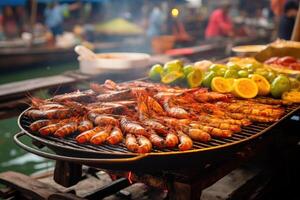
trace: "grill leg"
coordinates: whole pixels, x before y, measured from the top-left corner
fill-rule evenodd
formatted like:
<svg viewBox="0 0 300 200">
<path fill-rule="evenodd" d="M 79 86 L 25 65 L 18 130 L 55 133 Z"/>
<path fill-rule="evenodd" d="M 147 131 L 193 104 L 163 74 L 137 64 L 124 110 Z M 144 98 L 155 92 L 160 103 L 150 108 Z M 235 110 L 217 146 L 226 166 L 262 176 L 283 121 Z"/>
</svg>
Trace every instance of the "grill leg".
<svg viewBox="0 0 300 200">
<path fill-rule="evenodd" d="M 63 161 L 56 161 L 54 173 L 54 178 L 55 182 L 65 187 L 69 187 L 74 185 L 78 183 L 82 178 L 82 165 L 74 163 Z"/>
<path fill-rule="evenodd" d="M 202 191 L 200 186 L 198 185 L 200 184 L 188 183 L 177 182 L 176 181 L 168 185 L 168 194 L 169 200 L 200 200 L 201 195 Z"/>
</svg>

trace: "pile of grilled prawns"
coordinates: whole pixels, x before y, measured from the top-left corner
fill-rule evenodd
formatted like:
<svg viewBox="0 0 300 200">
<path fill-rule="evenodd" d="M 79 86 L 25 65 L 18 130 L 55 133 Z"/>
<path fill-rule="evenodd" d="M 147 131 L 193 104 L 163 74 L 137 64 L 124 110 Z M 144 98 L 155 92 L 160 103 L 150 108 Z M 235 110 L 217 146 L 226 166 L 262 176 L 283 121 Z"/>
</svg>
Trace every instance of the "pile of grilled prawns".
<svg viewBox="0 0 300 200">
<path fill-rule="evenodd" d="M 191 89 L 176 87 L 172 87 L 155 83 L 140 81 L 136 81 L 118 84 L 108 79 L 101 85 L 92 83 L 89 90 L 74 92 L 55 96 L 46 100 L 32 98 L 32 108 L 25 113 L 32 121 L 30 127 L 31 131 L 38 133 L 44 136 L 52 136 L 62 138 L 69 136 L 74 137 L 78 143 L 90 143 L 95 145 L 108 144 L 114 145 L 118 144 L 122 147 L 134 152 L 141 153 L 151 152 L 152 148 L 161 149 L 166 148 L 176 150 L 185 151 L 193 148 L 193 141 L 209 142 L 213 138 L 227 138 L 240 131 L 242 126 L 248 126 L 254 122 L 260 122 L 267 123 L 277 121 L 284 113 L 284 101 L 266 98 L 261 98 L 246 100 L 238 99 L 229 94 L 222 94 L 214 92 L 210 92 L 206 89 L 200 88 Z"/>
</svg>

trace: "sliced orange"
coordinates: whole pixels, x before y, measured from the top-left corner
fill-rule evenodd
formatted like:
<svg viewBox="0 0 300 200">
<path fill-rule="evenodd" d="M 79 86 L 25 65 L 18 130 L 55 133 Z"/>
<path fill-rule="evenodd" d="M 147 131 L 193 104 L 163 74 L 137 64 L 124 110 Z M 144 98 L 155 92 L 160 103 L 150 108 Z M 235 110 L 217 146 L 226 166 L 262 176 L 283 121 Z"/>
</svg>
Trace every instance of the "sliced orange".
<svg viewBox="0 0 300 200">
<path fill-rule="evenodd" d="M 247 78 L 242 78 L 235 80 L 233 89 L 232 93 L 236 96 L 243 98 L 254 98 L 258 93 L 258 87 L 256 83 L 252 80 Z"/>
<path fill-rule="evenodd" d="M 266 78 L 261 75 L 257 74 L 253 74 L 251 78 L 257 85 L 258 87 L 258 95 L 265 96 L 269 94 L 270 92 L 271 87 L 270 84 Z"/>
<path fill-rule="evenodd" d="M 223 93 L 227 93 L 231 91 L 232 87 L 229 81 L 226 79 L 222 77 L 215 77 L 212 79 L 211 86 L 212 90 L 216 92 Z"/>
</svg>

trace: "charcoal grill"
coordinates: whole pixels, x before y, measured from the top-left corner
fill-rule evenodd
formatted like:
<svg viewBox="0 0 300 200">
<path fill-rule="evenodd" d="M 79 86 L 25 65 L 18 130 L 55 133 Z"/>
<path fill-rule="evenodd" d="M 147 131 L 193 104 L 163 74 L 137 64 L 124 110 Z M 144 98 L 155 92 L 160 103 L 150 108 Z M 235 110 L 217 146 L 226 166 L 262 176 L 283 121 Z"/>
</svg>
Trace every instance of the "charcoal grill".
<svg viewBox="0 0 300 200">
<path fill-rule="evenodd" d="M 72 162 L 80 164 L 103 168 L 127 170 L 152 169 L 156 167 L 160 169 L 176 169 L 184 167 L 196 166 L 199 164 L 215 159 L 221 159 L 236 151 L 242 145 L 260 139 L 263 135 L 282 121 L 287 118 L 300 109 L 300 105 L 290 105 L 286 107 L 285 115 L 278 121 L 273 123 L 254 123 L 248 127 L 243 127 L 241 132 L 233 134 L 233 136 L 229 138 L 214 138 L 209 142 L 200 142 L 194 141 L 193 149 L 186 151 L 180 151 L 177 149 L 153 149 L 151 153 L 141 154 L 133 153 L 127 150 L 124 144 L 114 145 L 104 145 L 78 144 L 73 135 L 62 139 L 49 136 L 45 137 L 34 133 L 28 128 L 31 123 L 30 119 L 23 114 L 28 110 L 25 110 L 19 117 L 18 122 L 21 132 L 15 135 L 14 139 L 17 144 L 25 150 L 37 155 L 51 159 Z M 55 153 L 50 153 L 24 144 L 20 139 L 22 137 L 30 137 L 33 141 L 37 141 L 50 149 Z"/>
</svg>

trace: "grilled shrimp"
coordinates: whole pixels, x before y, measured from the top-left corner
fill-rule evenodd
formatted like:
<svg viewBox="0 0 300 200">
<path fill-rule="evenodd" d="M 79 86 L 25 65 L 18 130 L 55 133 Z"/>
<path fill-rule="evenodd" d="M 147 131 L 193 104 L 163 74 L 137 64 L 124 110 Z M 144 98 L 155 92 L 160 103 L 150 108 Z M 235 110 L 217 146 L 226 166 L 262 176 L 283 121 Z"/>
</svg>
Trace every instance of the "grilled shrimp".
<svg viewBox="0 0 300 200">
<path fill-rule="evenodd" d="M 97 100 L 100 101 L 106 102 L 110 101 L 114 101 L 125 100 L 134 98 L 133 94 L 132 93 L 131 89 L 125 89 L 127 90 L 117 91 L 105 94 L 101 94 L 97 96 Z"/>
<path fill-rule="evenodd" d="M 55 131 L 54 135 L 58 137 L 62 138 L 73 133 L 77 130 L 77 124 L 76 122 L 73 122 L 66 124 L 61 127 L 57 130 Z"/>
<path fill-rule="evenodd" d="M 249 126 L 251 123 L 251 121 L 247 119 L 238 119 L 240 120 L 235 119 L 227 118 L 229 119 L 225 118 L 226 119 L 220 118 L 215 118 L 212 116 L 199 116 L 199 121 L 204 122 L 209 124 L 210 123 L 224 123 L 233 124 L 241 126 Z"/>
<path fill-rule="evenodd" d="M 149 138 L 150 142 L 155 146 L 159 148 L 164 148 L 166 146 L 165 141 L 163 138 L 158 135 L 153 131 L 151 131 Z"/>
<path fill-rule="evenodd" d="M 228 114 L 231 118 L 238 119 L 248 119 L 252 121 L 260 122 L 264 123 L 268 123 L 277 121 L 280 118 L 278 117 L 269 117 L 253 115 L 248 115 L 241 113 L 228 113 Z"/>
<path fill-rule="evenodd" d="M 278 121 L 279 118 L 273 117 L 258 116 L 256 115 L 247 115 L 247 118 L 251 120 L 252 121 L 254 121 L 264 123 L 268 123 Z"/>
<path fill-rule="evenodd" d="M 232 95 L 226 94 L 222 94 L 215 92 L 208 92 L 198 91 L 193 93 L 193 96 L 197 101 L 202 102 L 207 102 L 224 101 L 228 101 L 231 97 L 232 99 Z"/>
<path fill-rule="evenodd" d="M 137 152 L 140 153 L 147 153 L 151 151 L 152 149 L 152 144 L 149 139 L 148 140 L 145 136 L 141 135 L 139 135 L 138 134 L 137 139 L 139 146 Z"/>
<path fill-rule="evenodd" d="M 83 132 L 76 137 L 76 141 L 79 143 L 85 143 L 89 141 L 90 141 L 91 138 L 97 133 L 103 130 L 103 128 L 96 126 L 94 129 L 85 131 L 86 132 Z"/>
<path fill-rule="evenodd" d="M 32 119 L 41 119 L 46 118 L 45 114 L 46 113 L 40 110 L 32 109 L 27 111 L 26 110 L 25 115 L 31 118 Z"/>
<path fill-rule="evenodd" d="M 176 134 L 172 133 L 168 133 L 166 136 L 165 141 L 166 147 L 171 148 L 173 148 L 177 146 L 179 142 L 178 136 Z"/>
<path fill-rule="evenodd" d="M 92 136 L 92 138 L 90 140 L 91 143 L 94 144 L 98 145 L 104 143 L 109 136 L 112 128 L 111 126 L 107 126 L 109 127 L 105 127 L 104 130 L 101 131 Z"/>
<path fill-rule="evenodd" d="M 147 96 L 147 106 L 149 109 L 149 110 L 152 114 L 156 114 L 162 116 L 166 115 L 165 114 L 165 112 L 161 105 L 153 98 L 149 96 Z"/>
<path fill-rule="evenodd" d="M 147 120 L 143 120 L 142 123 L 146 126 L 153 129 L 154 130 L 158 133 L 161 134 L 165 135 L 167 134 L 169 129 L 168 128 L 157 121 L 152 119 L 145 119 Z"/>
<path fill-rule="evenodd" d="M 98 114 L 94 112 L 90 112 L 87 114 L 87 118 L 91 121 L 94 122 L 95 120 L 98 115 Z"/>
<path fill-rule="evenodd" d="M 190 126 L 201 130 L 204 131 L 214 137 L 218 137 L 227 138 L 232 136 L 232 131 L 228 130 L 222 130 L 218 128 L 207 126 L 209 125 L 193 124 L 194 123 L 190 124 Z"/>
<path fill-rule="evenodd" d="M 117 144 L 121 142 L 122 142 L 123 138 L 123 134 L 121 130 L 117 127 L 114 127 L 110 134 L 107 138 L 108 139 L 106 139 L 109 144 Z"/>
<path fill-rule="evenodd" d="M 34 122 L 30 125 L 30 129 L 33 131 L 36 131 L 45 126 L 49 125 L 53 123 L 55 123 L 55 121 L 46 119 L 42 120 L 39 120 Z"/>
<path fill-rule="evenodd" d="M 93 127 L 93 123 L 89 120 L 82 120 L 81 122 L 80 120 L 78 127 L 78 131 L 81 133 L 92 129 Z"/>
<path fill-rule="evenodd" d="M 210 135 L 206 132 L 202 130 L 195 128 L 189 128 L 186 134 L 192 139 L 198 141 L 206 142 L 210 140 L 211 140 L 211 139 Z"/>
<path fill-rule="evenodd" d="M 279 99 L 265 98 L 256 98 L 254 99 L 249 99 L 248 101 L 258 102 L 259 103 L 273 105 L 290 105 L 291 103 L 291 102 Z"/>
<path fill-rule="evenodd" d="M 39 129 L 39 132 L 40 134 L 45 136 L 54 134 L 59 128 L 63 126 L 63 124 L 61 123 L 57 123 L 55 124 L 51 124 L 43 127 Z"/>
<path fill-rule="evenodd" d="M 256 104 L 251 104 L 250 106 L 252 107 L 247 107 L 250 105 L 243 105 L 236 103 L 232 103 L 218 102 L 217 105 L 231 112 L 247 114 L 253 115 L 257 115 L 267 117 L 280 117 L 284 112 L 285 111 L 281 108 L 276 108 L 268 107 Z"/>
<path fill-rule="evenodd" d="M 125 145 L 127 148 L 129 150 L 133 152 L 137 152 L 139 148 L 139 145 L 135 136 L 136 135 L 131 134 L 127 134 L 126 137 L 125 141 Z"/>
<path fill-rule="evenodd" d="M 218 128 L 222 130 L 229 130 L 236 133 L 241 131 L 241 127 L 239 125 L 224 123 L 211 122 L 213 123 L 206 124 L 208 125 L 215 128 Z"/>
<path fill-rule="evenodd" d="M 188 112 L 182 108 L 178 107 L 171 107 L 169 106 L 169 102 L 167 101 L 166 100 L 163 104 L 163 106 L 165 110 L 169 116 L 181 119 L 184 118 L 189 118 L 190 116 Z"/>
<path fill-rule="evenodd" d="M 187 119 L 178 119 L 170 117 L 160 117 L 156 119 L 162 120 L 161 121 L 162 123 L 170 128 L 175 129 L 181 129 L 181 127 L 186 126 L 190 123 L 191 120 Z"/>
<path fill-rule="evenodd" d="M 43 111 L 44 112 L 44 116 L 49 119 L 63 119 L 68 118 L 72 116 L 72 113 L 70 109 L 53 109 L 49 110 Z"/>
<path fill-rule="evenodd" d="M 87 91 L 78 91 L 70 93 L 59 95 L 54 96 L 51 100 L 55 102 L 64 102 L 68 101 L 83 102 L 91 102 L 95 101 L 96 97 L 96 93 L 94 91 L 90 90 L 85 90 Z"/>
<path fill-rule="evenodd" d="M 121 129 L 122 127 L 123 132 L 128 133 L 134 134 L 137 135 L 143 135 L 147 136 L 148 134 L 145 129 L 145 128 L 140 125 L 136 122 L 129 120 L 124 117 L 122 117 L 120 121 Z"/>
<path fill-rule="evenodd" d="M 181 151 L 185 151 L 191 149 L 193 146 L 193 142 L 191 138 L 182 132 L 180 131 L 178 131 L 178 135 L 180 143 L 178 146 L 179 150 Z"/>
<path fill-rule="evenodd" d="M 97 125 L 114 125 L 118 126 L 119 125 L 119 121 L 113 117 L 111 116 L 103 115 L 99 115 L 95 118 L 94 123 Z"/>
</svg>

